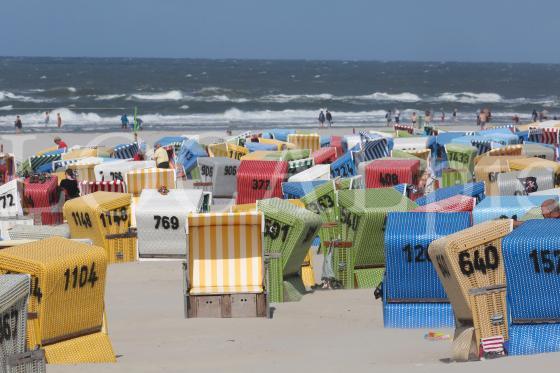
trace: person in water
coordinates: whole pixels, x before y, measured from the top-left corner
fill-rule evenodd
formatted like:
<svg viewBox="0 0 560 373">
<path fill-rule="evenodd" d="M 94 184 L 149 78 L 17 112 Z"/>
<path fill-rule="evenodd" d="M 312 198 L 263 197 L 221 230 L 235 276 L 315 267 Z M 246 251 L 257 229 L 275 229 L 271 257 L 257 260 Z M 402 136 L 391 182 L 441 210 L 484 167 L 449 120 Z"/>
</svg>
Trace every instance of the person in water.
<svg viewBox="0 0 560 373">
<path fill-rule="evenodd" d="M 45 112 L 45 117 L 44 122 L 46 128 L 49 123 L 50 121 L 50 116 L 48 111 Z"/>
<path fill-rule="evenodd" d="M 60 128 L 62 127 L 62 118 L 60 113 L 57 113 L 57 127 Z"/>
<path fill-rule="evenodd" d="M 328 123 L 328 126 L 331 127 L 332 125 L 332 115 L 328 109 L 326 111 L 326 119 Z"/>
<path fill-rule="evenodd" d="M 14 123 L 16 129 L 16 133 L 21 133 L 23 125 L 19 115 L 16 116 L 16 121 Z"/>
<path fill-rule="evenodd" d="M 127 129 L 129 124 L 129 121 L 127 116 L 125 112 L 121 117 L 121 129 Z"/>
</svg>

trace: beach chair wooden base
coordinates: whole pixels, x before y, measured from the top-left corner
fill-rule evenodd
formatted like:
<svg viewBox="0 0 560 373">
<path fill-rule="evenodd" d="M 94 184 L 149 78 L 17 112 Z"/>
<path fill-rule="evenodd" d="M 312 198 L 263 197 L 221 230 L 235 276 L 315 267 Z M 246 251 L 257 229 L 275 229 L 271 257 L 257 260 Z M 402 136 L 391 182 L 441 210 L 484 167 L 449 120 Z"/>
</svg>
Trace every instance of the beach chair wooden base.
<svg viewBox="0 0 560 373">
<path fill-rule="evenodd" d="M 25 372 L 26 373 L 43 373 L 46 371 L 45 362 L 45 355 L 44 350 L 38 349 L 37 350 L 29 351 L 24 352 L 7 356 L 6 363 L 6 372 L 9 373 Z"/>
<path fill-rule="evenodd" d="M 185 314 L 187 318 L 232 318 L 255 317 L 268 317 L 267 307 L 266 294 L 236 293 L 238 294 L 208 295 L 187 295 L 185 298 L 185 306 L 186 304 Z"/>
</svg>

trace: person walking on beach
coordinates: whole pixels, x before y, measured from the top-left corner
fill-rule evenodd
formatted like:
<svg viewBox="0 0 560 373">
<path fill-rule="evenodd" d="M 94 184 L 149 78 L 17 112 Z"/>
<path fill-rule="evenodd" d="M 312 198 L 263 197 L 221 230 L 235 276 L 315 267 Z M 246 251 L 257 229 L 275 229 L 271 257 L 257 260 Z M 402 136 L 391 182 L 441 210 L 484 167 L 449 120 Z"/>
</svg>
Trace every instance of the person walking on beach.
<svg viewBox="0 0 560 373">
<path fill-rule="evenodd" d="M 45 127 L 47 127 L 50 121 L 50 116 L 48 111 L 45 112 L 45 117 L 44 121 Z"/>
<path fill-rule="evenodd" d="M 16 116 L 15 124 L 16 132 L 17 134 L 21 133 L 23 125 L 19 115 Z"/>
<path fill-rule="evenodd" d="M 395 111 L 395 117 L 394 115 L 395 123 L 398 124 L 400 123 L 400 112 L 397 108 Z"/>
<path fill-rule="evenodd" d="M 332 115 L 328 109 L 326 111 L 326 119 L 328 123 L 328 127 L 332 127 Z"/>
<path fill-rule="evenodd" d="M 318 119 L 320 123 L 320 127 L 323 128 L 324 126 L 325 118 L 325 114 L 324 116 L 323 110 L 321 110 L 319 115 Z"/>
<path fill-rule="evenodd" d="M 59 136 L 57 136 L 54 138 L 54 142 L 58 147 L 58 149 L 61 149 L 68 148 L 68 145 L 63 141 L 62 140 Z"/>
<path fill-rule="evenodd" d="M 441 122 L 444 122 L 445 120 L 445 113 L 443 110 L 441 113 Z"/>
<path fill-rule="evenodd" d="M 388 127 L 391 126 L 392 120 L 392 114 L 391 110 L 387 110 L 386 113 L 385 117 L 386 121 L 386 124 Z"/>
<path fill-rule="evenodd" d="M 532 114 L 532 121 L 535 122 L 536 122 L 538 117 L 538 114 L 536 110 L 537 109 L 533 109 Z"/>
<path fill-rule="evenodd" d="M 431 123 L 431 113 L 428 109 L 426 112 L 425 110 L 425 123 L 428 127 Z"/>
<path fill-rule="evenodd" d="M 457 111 L 459 111 L 455 108 L 453 111 L 452 117 L 454 122 L 458 121 L 457 120 Z"/>
<path fill-rule="evenodd" d="M 169 157 L 167 152 L 162 146 L 161 148 L 161 144 L 158 143 L 154 145 L 156 150 L 155 150 L 153 158 L 155 160 L 157 168 L 161 168 L 168 169 L 169 167 Z"/>
<path fill-rule="evenodd" d="M 416 125 L 417 120 L 417 116 L 416 112 L 413 112 L 411 118 L 411 122 L 413 127 L 417 126 Z"/>
<path fill-rule="evenodd" d="M 62 118 L 60 113 L 57 113 L 57 127 L 60 128 L 62 127 Z"/>
<path fill-rule="evenodd" d="M 486 112 L 483 109 L 479 115 L 481 129 L 485 129 L 487 120 L 488 117 Z"/>
<path fill-rule="evenodd" d="M 127 129 L 129 124 L 129 121 L 127 116 L 125 112 L 121 117 L 121 129 Z"/>
</svg>

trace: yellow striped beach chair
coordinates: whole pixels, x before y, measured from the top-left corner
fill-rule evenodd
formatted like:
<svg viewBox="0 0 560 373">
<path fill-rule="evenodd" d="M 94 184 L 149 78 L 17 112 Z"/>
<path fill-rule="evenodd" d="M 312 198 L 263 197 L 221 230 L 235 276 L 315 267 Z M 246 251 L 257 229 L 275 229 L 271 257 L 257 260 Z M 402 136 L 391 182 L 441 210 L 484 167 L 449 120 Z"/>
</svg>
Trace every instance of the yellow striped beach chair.
<svg viewBox="0 0 560 373">
<path fill-rule="evenodd" d="M 320 148 L 320 136 L 317 134 L 288 134 L 288 142 L 294 144 L 297 148 L 302 149 L 309 149 L 312 153 Z"/>
<path fill-rule="evenodd" d="M 176 189 L 176 177 L 175 170 L 171 169 L 151 168 L 146 169 L 142 169 L 129 171 L 126 175 L 127 192 L 133 194 L 133 196 L 139 196 L 143 189 L 158 189 L 164 186 L 168 189 Z"/>
<path fill-rule="evenodd" d="M 269 315 L 266 291 L 263 239 L 264 220 L 261 212 L 254 211 L 238 213 L 192 213 L 187 218 L 187 260 L 184 264 L 184 285 L 185 317 L 265 317 Z"/>
</svg>

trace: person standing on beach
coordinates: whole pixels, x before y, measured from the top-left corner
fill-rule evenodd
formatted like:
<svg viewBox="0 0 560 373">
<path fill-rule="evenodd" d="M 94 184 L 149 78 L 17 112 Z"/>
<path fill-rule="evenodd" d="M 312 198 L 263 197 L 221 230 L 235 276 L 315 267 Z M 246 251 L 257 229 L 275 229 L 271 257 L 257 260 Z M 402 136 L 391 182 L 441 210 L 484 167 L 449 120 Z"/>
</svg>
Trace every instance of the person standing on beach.
<svg viewBox="0 0 560 373">
<path fill-rule="evenodd" d="M 129 121 L 127 116 L 125 112 L 121 117 L 121 129 L 127 129 L 129 124 Z"/>
<path fill-rule="evenodd" d="M 483 109 L 479 115 L 481 129 L 485 129 L 486 124 L 487 120 L 487 114 Z"/>
<path fill-rule="evenodd" d="M 154 153 L 153 158 L 155 160 L 157 168 L 161 168 L 168 169 L 169 167 L 169 157 L 167 152 L 162 146 L 161 148 L 161 144 L 157 143 L 156 145 L 155 143 L 155 149 L 156 149 Z"/>
<path fill-rule="evenodd" d="M 62 118 L 60 113 L 57 113 L 57 127 L 60 128 L 62 127 Z"/>
<path fill-rule="evenodd" d="M 332 115 L 328 109 L 326 111 L 326 119 L 328 123 L 328 127 L 331 127 L 332 125 Z"/>
<path fill-rule="evenodd" d="M 325 118 L 325 114 L 324 116 L 323 110 L 321 110 L 319 115 L 318 119 L 320 123 L 320 127 L 323 128 L 324 126 Z"/>
<path fill-rule="evenodd" d="M 532 121 L 535 122 L 536 122 L 538 117 L 538 114 L 536 110 L 537 109 L 533 109 L 532 114 Z"/>
<path fill-rule="evenodd" d="M 453 121 L 456 122 L 457 120 L 457 111 L 459 111 L 455 108 L 453 111 L 452 118 L 453 116 Z"/>
<path fill-rule="evenodd" d="M 398 124 L 400 123 L 400 111 L 397 109 L 395 109 L 395 123 Z"/>
<path fill-rule="evenodd" d="M 443 110 L 441 113 L 441 122 L 444 122 L 445 120 L 445 113 Z"/>
<path fill-rule="evenodd" d="M 15 123 L 16 132 L 17 134 L 21 133 L 22 129 L 22 122 L 19 115 L 18 116 L 17 114 Z"/>
<path fill-rule="evenodd" d="M 45 127 L 47 127 L 50 121 L 50 116 L 48 111 L 45 112 L 45 117 L 44 121 Z"/>
<path fill-rule="evenodd" d="M 411 118 L 411 122 L 413 127 L 417 126 L 416 125 L 417 120 L 417 116 L 416 112 L 413 112 Z"/>
<path fill-rule="evenodd" d="M 387 110 L 386 113 L 385 117 L 386 121 L 386 124 L 388 127 L 391 126 L 392 120 L 392 114 L 391 110 Z"/>
<path fill-rule="evenodd" d="M 431 123 L 431 113 L 428 109 L 426 112 L 425 110 L 425 123 L 428 127 Z"/>
</svg>

